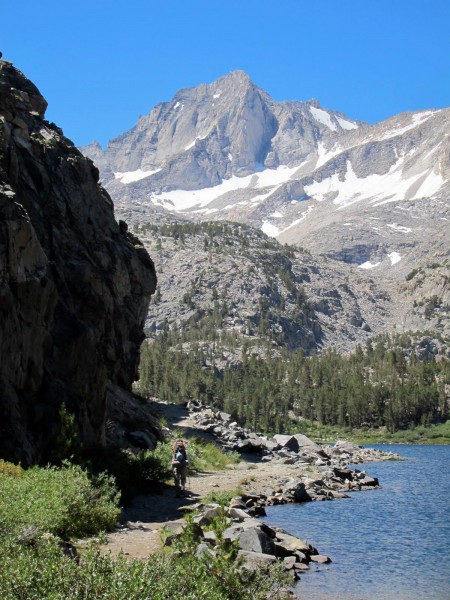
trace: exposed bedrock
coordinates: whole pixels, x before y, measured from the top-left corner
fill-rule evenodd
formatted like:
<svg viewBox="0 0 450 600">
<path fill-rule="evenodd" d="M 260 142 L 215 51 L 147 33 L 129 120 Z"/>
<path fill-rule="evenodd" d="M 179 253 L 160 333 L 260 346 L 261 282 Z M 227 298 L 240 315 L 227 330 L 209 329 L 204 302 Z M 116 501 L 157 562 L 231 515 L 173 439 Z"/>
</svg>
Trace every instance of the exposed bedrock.
<svg viewBox="0 0 450 600">
<path fill-rule="evenodd" d="M 0 62 L 0 456 L 10 460 L 19 460 L 26 464 L 45 460 L 59 428 L 59 411 L 62 404 L 74 415 L 81 439 L 86 446 L 105 442 L 105 412 L 108 387 L 119 386 L 127 391 L 136 377 L 144 324 L 150 296 L 155 291 L 156 277 L 153 262 L 139 240 L 128 232 L 125 222 L 116 223 L 110 197 L 98 183 L 98 171 L 91 161 L 83 156 L 55 125 L 43 119 L 47 103 L 33 84 L 8 62 Z"/>
</svg>

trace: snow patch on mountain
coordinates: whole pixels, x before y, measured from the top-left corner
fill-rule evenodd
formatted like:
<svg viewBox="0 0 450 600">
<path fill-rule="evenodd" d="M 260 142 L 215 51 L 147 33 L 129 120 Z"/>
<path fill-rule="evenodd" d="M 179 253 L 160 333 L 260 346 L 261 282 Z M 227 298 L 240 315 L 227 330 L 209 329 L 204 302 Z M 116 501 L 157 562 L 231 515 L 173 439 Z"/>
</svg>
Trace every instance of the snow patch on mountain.
<svg viewBox="0 0 450 600">
<path fill-rule="evenodd" d="M 398 252 L 392 252 L 388 254 L 388 256 L 391 262 L 391 265 L 394 265 L 401 261 L 401 256 Z"/>
<path fill-rule="evenodd" d="M 195 146 L 195 145 L 198 140 L 202 140 L 205 139 L 206 136 L 196 136 L 194 140 L 185 146 L 184 150 L 186 151 L 190 149 Z"/>
<path fill-rule="evenodd" d="M 411 123 L 405 126 L 401 127 L 395 127 L 387 131 L 380 136 L 375 137 L 376 141 L 381 141 L 393 138 L 402 135 L 407 132 L 413 129 L 419 125 L 423 123 L 439 111 L 434 111 L 430 110 L 417 113 L 413 114 L 411 119 Z"/>
<path fill-rule="evenodd" d="M 359 265 L 359 268 L 364 269 L 371 269 L 376 267 L 382 263 L 379 262 L 375 263 L 371 263 L 371 261 L 367 261 Z"/>
<path fill-rule="evenodd" d="M 323 165 L 330 160 L 342 152 L 343 148 L 339 144 L 335 146 L 332 150 L 327 150 L 321 142 L 318 142 L 317 153 L 318 151 L 318 157 L 316 165 L 316 169 Z"/>
<path fill-rule="evenodd" d="M 263 221 L 263 223 L 261 227 L 261 229 L 264 233 L 270 237 L 277 237 L 280 233 L 280 232 L 279 228 L 272 224 L 268 221 Z"/>
<path fill-rule="evenodd" d="M 432 171 L 428 175 L 416 193 L 415 198 L 426 197 L 433 196 L 443 185 L 445 182 L 443 176 Z"/>
<path fill-rule="evenodd" d="M 293 228 L 300 223 L 313 211 L 314 207 L 310 205 L 306 210 L 301 213 L 300 217 L 296 219 L 286 227 L 282 229 L 280 229 L 275 225 L 264 219 L 261 229 L 264 233 L 270 237 L 277 237 Z M 270 215 L 270 217 L 278 218 L 283 217 L 277 210 L 275 214 Z"/>
<path fill-rule="evenodd" d="M 393 223 L 391 224 L 387 224 L 387 227 L 389 227 L 394 230 L 397 231 L 405 233 L 409 233 L 412 231 L 411 228 L 399 225 L 397 223 Z"/>
<path fill-rule="evenodd" d="M 340 125 L 343 129 L 348 130 L 358 129 L 358 125 L 343 118 L 338 116 L 336 116 L 336 118 Z"/>
<path fill-rule="evenodd" d="M 304 186 L 305 192 L 315 200 L 321 202 L 331 198 L 333 202 L 341 208 L 347 207 L 355 202 L 371 199 L 376 206 L 389 202 L 401 201 L 405 199 L 416 199 L 432 195 L 438 191 L 444 182 L 442 176 L 432 172 L 428 173 L 426 171 L 409 177 L 404 177 L 401 167 L 405 157 L 401 157 L 384 175 L 372 174 L 365 177 L 358 177 L 354 171 L 351 161 L 347 160 L 346 165 L 347 169 L 343 179 L 341 173 L 335 173 L 321 181 L 315 181 L 311 184 Z"/>
<path fill-rule="evenodd" d="M 390 265 L 392 266 L 398 263 L 402 260 L 402 256 L 398 252 L 394 251 L 392 252 L 387 254 L 387 257 L 390 261 Z M 373 263 L 369 260 L 359 265 L 359 268 L 367 270 L 375 268 L 382 264 L 383 261 L 380 261 Z"/>
<path fill-rule="evenodd" d="M 138 170 L 127 172 L 118 172 L 114 173 L 114 177 L 122 183 L 127 184 L 141 180 L 159 172 L 161 169 L 150 170 L 148 171 L 144 171 L 140 169 L 136 169 Z"/>
<path fill-rule="evenodd" d="M 266 169 L 256 173 L 243 177 L 239 177 L 235 175 L 228 179 L 223 180 L 219 185 L 207 188 L 195 190 L 175 190 L 158 194 L 151 194 L 150 197 L 152 203 L 160 205 L 168 210 L 177 212 L 184 211 L 197 207 L 203 208 L 213 201 L 229 192 L 245 189 L 253 189 L 258 190 L 270 187 L 275 189 L 280 185 L 290 180 L 293 174 L 298 170 L 299 166 L 293 167 L 280 166 L 276 169 Z M 254 201 L 259 202 L 275 191 L 272 189 L 266 194 L 255 194 Z"/>
<path fill-rule="evenodd" d="M 326 126 L 333 131 L 337 131 L 337 126 L 332 120 L 328 112 L 322 109 L 312 106 L 309 107 L 311 113 L 316 120 L 322 124 Z"/>
</svg>

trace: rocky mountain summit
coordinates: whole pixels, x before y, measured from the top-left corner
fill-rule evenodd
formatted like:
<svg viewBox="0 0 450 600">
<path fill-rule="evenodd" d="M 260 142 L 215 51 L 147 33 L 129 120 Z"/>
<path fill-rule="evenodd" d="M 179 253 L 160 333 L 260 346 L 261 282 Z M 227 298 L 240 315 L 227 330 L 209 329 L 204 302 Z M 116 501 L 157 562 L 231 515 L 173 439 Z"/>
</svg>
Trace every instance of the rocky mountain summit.
<svg viewBox="0 0 450 600">
<path fill-rule="evenodd" d="M 331 129 L 341 131 L 358 127 L 357 123 L 348 121 L 337 113 L 330 115 L 321 109 L 317 101 L 276 103 L 242 71 L 235 71 L 211 84 L 180 90 L 170 102 L 157 105 L 147 116 L 141 117 L 135 127 L 109 143 L 104 153 L 96 142 L 83 150 L 93 155 L 105 171 L 105 182 L 114 178 L 125 183 L 151 178 L 159 189 L 197 189 L 214 186 L 234 175 L 241 177 L 255 173 L 263 167 L 275 168 L 284 164 L 292 165 L 304 159 L 315 145 L 318 133 L 326 137 Z"/>
<path fill-rule="evenodd" d="M 264 327 L 264 305 L 269 307 L 268 321 L 278 341 L 310 350 L 332 345 L 345 351 L 374 334 L 386 331 L 435 330 L 448 335 L 450 296 L 449 109 L 400 114 L 375 125 L 352 120 L 341 113 L 321 107 L 315 99 L 307 102 L 276 102 L 244 73 L 238 70 L 210 84 L 179 91 L 171 101 L 158 105 L 129 131 L 111 141 L 103 151 L 96 142 L 82 150 L 99 165 L 102 180 L 112 196 L 117 213 L 143 237 L 160 270 L 159 302 L 151 306 L 146 331 L 158 333 L 165 322 L 171 326 L 207 314 L 220 295 L 228 296 L 225 329 L 244 330 Z M 238 248 L 242 243 L 218 228 L 206 250 L 203 233 L 184 235 L 167 231 L 176 223 L 188 229 L 189 223 L 217 223 L 226 221 L 247 226 L 245 258 Z M 304 301 L 301 320 L 295 314 L 294 286 Z M 286 243 L 293 248 L 291 257 L 278 260 Z M 280 244 L 275 252 L 267 252 L 271 239 Z M 195 264 L 201 275 L 189 267 Z"/>
<path fill-rule="evenodd" d="M 10 63 L 0 60 L 0 368 L 0 453 L 3 458 L 27 464 L 47 460 L 49 449 L 54 446 L 61 426 L 60 408 L 64 405 L 66 414 L 73 415 L 80 438 L 87 445 L 102 443 L 105 437 L 105 412 L 108 396 L 120 390 L 128 390 L 136 377 L 140 346 L 149 299 L 156 286 L 156 273 L 150 257 L 138 239 L 127 231 L 127 224 L 115 222 L 112 200 L 98 182 L 100 174 L 90 159 L 85 158 L 57 126 L 44 119 L 47 103 L 33 84 Z"/>
<path fill-rule="evenodd" d="M 338 112 L 323 108 L 316 100 L 305 102 L 277 102 L 254 84 L 244 72 L 236 71 L 210 84 L 179 91 L 171 101 L 158 105 L 131 130 L 111 141 L 104 150 L 96 143 L 82 149 L 99 166 L 103 183 L 110 192 L 118 210 L 132 224 L 171 213 L 194 221 L 227 220 L 250 224 L 281 241 L 306 247 L 314 254 L 325 255 L 371 272 L 382 279 L 403 279 L 412 269 L 431 261 L 442 261 L 447 257 L 450 244 L 449 212 L 450 170 L 449 109 L 402 113 L 375 125 L 355 121 Z"/>
</svg>

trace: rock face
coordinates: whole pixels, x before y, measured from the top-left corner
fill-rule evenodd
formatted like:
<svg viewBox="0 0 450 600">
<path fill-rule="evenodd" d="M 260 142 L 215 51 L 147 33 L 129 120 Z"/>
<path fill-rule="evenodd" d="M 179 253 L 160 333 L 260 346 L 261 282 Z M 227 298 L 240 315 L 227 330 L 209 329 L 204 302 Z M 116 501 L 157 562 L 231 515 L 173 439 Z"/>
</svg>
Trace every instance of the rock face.
<svg viewBox="0 0 450 600">
<path fill-rule="evenodd" d="M 283 243 L 298 244 L 318 254 L 367 270 L 380 279 L 403 279 L 413 268 L 429 262 L 442 263 L 448 256 L 450 237 L 448 225 L 450 182 L 449 137 L 450 109 L 402 113 L 375 125 L 354 121 L 335 111 L 323 108 L 317 101 L 276 102 L 241 71 L 236 71 L 209 84 L 179 91 L 171 101 L 156 106 L 149 115 L 141 117 L 135 127 L 110 142 L 104 151 L 95 143 L 83 149 L 99 166 L 103 182 L 122 213 L 130 223 L 142 222 L 148 215 L 161 217 L 161 211 L 193 220 L 232 220 L 256 227 Z"/>
<path fill-rule="evenodd" d="M 150 305 L 145 331 L 149 337 L 157 336 L 166 326 L 175 331 L 187 331 L 194 322 L 214 317 L 214 330 L 220 333 L 223 352 L 215 352 L 215 364 L 221 369 L 238 364 L 240 357 L 236 343 L 227 343 L 230 334 L 239 342 L 246 340 L 263 345 L 264 339 L 276 340 L 277 344 L 291 349 L 302 348 L 306 353 L 328 347 L 344 352 L 352 351 L 358 343 L 364 346 L 368 338 L 383 332 L 436 330 L 444 336 L 450 334 L 450 260 L 446 266 L 422 268 L 410 281 L 384 282 L 372 276 L 372 271 L 353 267 L 337 260 L 313 255 L 299 248 L 285 247 L 256 229 L 241 224 L 215 223 L 174 223 L 163 225 L 141 225 L 136 231 L 158 267 L 158 291 Z M 435 347 L 433 354 L 443 353 Z M 423 356 L 432 354 L 424 349 Z"/>
<path fill-rule="evenodd" d="M 445 336 L 449 334 L 450 214 L 449 109 L 402 113 L 375 125 L 355 121 L 312 100 L 305 102 L 276 102 L 239 70 L 208 84 L 178 91 L 172 100 L 158 105 L 129 131 L 109 142 L 104 151 L 97 142 L 82 149 L 100 169 L 102 182 L 113 198 L 117 214 L 138 229 L 161 270 L 160 289 L 163 302 L 152 304 L 147 327 L 151 335 L 167 322 L 170 326 L 211 304 L 209 295 L 221 287 L 227 291 L 228 306 L 235 305 L 227 321 L 259 327 L 260 303 L 270 306 L 269 325 L 281 330 L 274 335 L 289 347 L 320 348 L 331 346 L 346 352 L 376 333 L 398 331 L 436 331 Z M 265 282 L 266 266 L 260 258 L 269 244 L 263 233 L 279 243 L 280 253 L 286 243 L 309 251 L 280 267 L 293 273 L 297 288 L 300 279 L 312 313 L 304 324 L 294 317 L 297 309 L 292 293 L 286 294 L 276 272 Z M 168 223 L 219 225 L 232 220 L 246 227 L 246 257 L 239 249 L 240 240 L 218 232 L 205 249 L 203 233 L 184 237 L 164 231 Z M 145 234 L 145 229 L 158 223 L 160 230 Z M 195 261 L 203 276 L 189 266 Z M 277 323 L 272 317 L 275 309 L 281 315 Z M 193 302 L 182 303 L 185 292 Z M 220 277 L 212 271 L 220 264 Z"/>
<path fill-rule="evenodd" d="M 339 113 L 322 109 L 316 100 L 305 102 L 276 102 L 263 90 L 254 84 L 244 71 L 234 71 L 210 84 L 180 90 L 171 101 L 157 105 L 148 115 L 140 117 L 135 127 L 109 142 L 104 153 L 96 142 L 83 149 L 101 166 L 106 182 L 115 179 L 123 185 L 150 178 L 156 189 L 197 189 L 216 185 L 233 175 L 241 177 L 261 171 L 262 166 L 273 168 L 283 165 L 294 165 L 303 161 L 317 146 L 317 138 L 328 138 L 334 133 L 345 133 L 347 128 L 356 129 L 362 124 L 346 119 Z"/>
<path fill-rule="evenodd" d="M 87 445 L 103 443 L 108 385 L 129 389 L 136 376 L 143 330 L 149 299 L 156 286 L 155 269 L 149 256 L 137 238 L 127 232 L 126 224 L 115 222 L 112 200 L 98 182 L 98 171 L 91 161 L 83 156 L 55 125 L 43 119 L 47 103 L 33 84 L 9 63 L 0 60 L 0 430 L 0 457 L 29 463 L 46 460 L 50 446 L 58 429 L 58 413 L 62 403 L 75 417 L 81 440 Z"/>
</svg>

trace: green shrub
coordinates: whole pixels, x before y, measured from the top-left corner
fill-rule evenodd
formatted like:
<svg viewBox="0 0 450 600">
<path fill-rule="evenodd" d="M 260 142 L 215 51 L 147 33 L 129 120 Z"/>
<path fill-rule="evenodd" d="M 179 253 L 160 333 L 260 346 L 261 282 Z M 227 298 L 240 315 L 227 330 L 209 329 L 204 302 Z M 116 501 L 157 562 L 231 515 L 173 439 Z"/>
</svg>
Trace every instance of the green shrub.
<svg viewBox="0 0 450 600">
<path fill-rule="evenodd" d="M 203 501 L 206 503 L 216 503 L 226 507 L 233 498 L 241 495 L 241 490 L 237 489 L 233 490 L 213 491 L 209 492 Z"/>
<path fill-rule="evenodd" d="M 22 530 L 31 527 L 43 532 L 49 532 L 65 538 L 95 533 L 113 528 L 117 520 L 119 512 L 117 505 L 118 495 L 113 479 L 105 474 L 101 474 L 91 481 L 86 471 L 77 465 L 65 464 L 61 468 L 51 467 L 43 468 L 33 467 L 23 473 L 23 477 L 11 477 L 0 474 L 0 534 L 11 533 L 17 534 Z"/>
<path fill-rule="evenodd" d="M 0 476 L 1 474 L 13 477 L 20 477 L 24 473 L 23 469 L 19 466 L 9 462 L 0 459 Z"/>
<path fill-rule="evenodd" d="M 60 407 L 58 415 L 59 423 L 58 432 L 52 441 L 52 449 L 49 461 L 53 464 L 61 465 L 64 460 L 69 460 L 77 463 L 81 453 L 82 445 L 80 441 L 78 429 L 76 424 L 75 415 L 69 412 L 63 403 Z"/>
<path fill-rule="evenodd" d="M 240 455 L 236 452 L 225 452 L 216 445 L 201 438 L 197 437 L 188 440 L 188 448 L 190 469 L 193 471 L 205 471 L 213 469 L 225 469 L 228 465 L 237 463 L 240 459 Z"/>
<path fill-rule="evenodd" d="M 171 476 L 171 452 L 169 443 L 160 443 L 153 452 L 149 450 L 136 452 L 120 448 L 98 448 L 88 456 L 87 466 L 90 471 L 97 474 L 105 471 L 114 477 L 117 486 L 120 492 L 120 504 L 129 504 L 134 496 L 138 494 L 153 491 L 156 484 L 167 481 Z"/>
<path fill-rule="evenodd" d="M 64 555 L 57 540 L 50 536 L 42 536 L 31 546 L 0 538 L 0 597 L 4 600 L 56 600 L 62 598 L 66 600 L 85 600 L 89 598 L 112 600 L 232 600 L 264 600 L 273 585 L 286 580 L 279 567 L 260 568 L 254 573 L 242 572 L 235 558 L 235 549 L 220 541 L 217 557 L 204 556 L 198 559 L 195 553 L 198 541 L 194 528 L 188 527 L 186 533 L 172 554 L 152 554 L 145 560 L 128 560 L 124 555 L 114 558 L 108 554 L 101 554 L 96 546 L 92 546 L 82 553 L 77 561 Z M 216 527 L 220 539 L 223 523 L 219 522 Z"/>
</svg>

